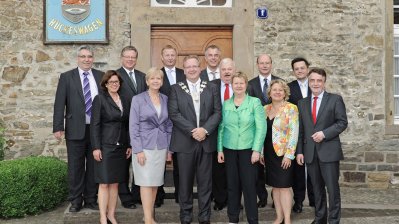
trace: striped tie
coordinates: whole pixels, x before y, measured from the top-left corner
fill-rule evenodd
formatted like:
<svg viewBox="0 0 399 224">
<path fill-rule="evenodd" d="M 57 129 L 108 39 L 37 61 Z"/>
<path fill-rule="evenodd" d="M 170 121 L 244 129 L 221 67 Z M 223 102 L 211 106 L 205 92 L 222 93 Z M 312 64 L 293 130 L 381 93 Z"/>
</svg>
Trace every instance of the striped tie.
<svg viewBox="0 0 399 224">
<path fill-rule="evenodd" d="M 84 72 L 83 75 L 84 75 L 83 84 L 83 88 L 85 103 L 85 113 L 89 116 L 91 116 L 92 98 L 91 97 L 90 85 L 88 77 L 86 77 L 90 74 L 88 72 Z"/>
</svg>

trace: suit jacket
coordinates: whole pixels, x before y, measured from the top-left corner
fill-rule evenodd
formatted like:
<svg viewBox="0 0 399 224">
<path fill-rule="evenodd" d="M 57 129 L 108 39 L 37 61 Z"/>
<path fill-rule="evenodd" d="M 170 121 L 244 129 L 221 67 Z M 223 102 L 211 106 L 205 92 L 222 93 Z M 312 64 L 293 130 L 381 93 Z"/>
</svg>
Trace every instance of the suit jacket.
<svg viewBox="0 0 399 224">
<path fill-rule="evenodd" d="M 299 125 L 298 116 L 299 118 L 297 106 L 290 103 L 287 103 L 276 115 L 273 121 L 272 128 L 272 142 L 274 150 L 277 156 L 283 156 L 288 158 L 292 160 L 295 158 L 295 153 L 297 145 L 298 139 Z M 269 104 L 264 107 L 266 115 L 272 108 L 272 104 Z"/>
<path fill-rule="evenodd" d="M 131 107 L 129 124 L 130 136 L 133 152 L 136 153 L 142 152 L 144 148 L 150 150 L 157 148 L 158 149 L 169 149 L 170 140 L 172 129 L 172 123 L 168 116 L 168 111 L 167 104 L 168 98 L 165 94 L 160 94 L 161 108 L 161 112 L 159 118 L 155 108 L 151 100 L 148 92 L 144 92 L 133 97 L 132 102 L 133 107 Z"/>
<path fill-rule="evenodd" d="M 59 82 L 57 87 L 54 105 L 53 128 L 53 132 L 64 131 L 65 129 L 65 138 L 69 140 L 82 140 L 85 136 L 86 121 L 85 108 L 85 102 L 83 92 L 82 83 L 80 77 L 78 68 L 75 68 L 60 75 Z M 91 69 L 92 73 L 97 84 L 98 92 L 101 93 L 100 83 L 104 73 L 95 69 Z M 65 119 L 65 128 L 64 125 L 64 117 Z"/>
<path fill-rule="evenodd" d="M 237 109 L 234 103 L 234 96 L 223 103 L 223 111 L 222 115 L 223 119 L 219 127 L 218 134 L 218 151 L 223 151 L 223 147 L 234 150 L 251 149 L 260 153 L 262 152 L 267 129 L 267 127 L 264 110 L 258 98 L 247 96 L 240 106 Z"/>
<path fill-rule="evenodd" d="M 163 80 L 163 84 L 160 89 L 160 92 L 166 95 L 167 96 L 169 96 L 171 87 L 170 82 L 167 75 L 165 68 L 164 66 L 161 70 L 163 72 L 164 76 Z M 176 83 L 184 81 L 186 78 L 184 74 L 184 70 L 179 68 L 175 68 L 176 78 Z"/>
<path fill-rule="evenodd" d="M 196 144 L 201 144 L 205 152 L 212 152 L 216 150 L 217 138 L 217 128 L 221 119 L 221 111 L 220 94 L 217 90 L 217 87 L 212 83 L 201 80 L 201 86 L 206 82 L 206 86 L 200 95 L 200 113 L 199 126 L 202 127 L 208 131 L 208 135 L 204 141 L 200 142 L 196 141 L 192 136 L 191 131 L 195 128 L 197 128 L 197 123 L 193 100 L 189 92 L 187 81 L 185 80 L 171 87 L 171 91 L 168 102 L 168 106 L 169 116 L 173 123 L 173 128 L 170 149 L 175 152 L 193 153 Z M 186 90 L 182 90 L 182 86 L 185 86 Z"/>
<path fill-rule="evenodd" d="M 249 95 L 255 97 L 259 98 L 263 106 L 269 103 L 271 103 L 271 99 L 269 98 L 270 99 L 266 102 L 263 97 L 261 83 L 259 76 L 257 76 L 249 81 L 247 91 Z M 271 80 L 280 79 L 282 79 L 278 77 L 273 75 L 271 75 Z"/>
<path fill-rule="evenodd" d="M 300 131 L 297 148 L 297 154 L 304 154 L 305 162 L 310 164 L 313 160 L 315 151 L 318 155 L 318 157 L 321 162 L 335 162 L 343 159 L 343 154 L 339 134 L 343 132 L 347 127 L 348 124 L 345 105 L 341 96 L 334 94 L 324 92 L 321 104 L 320 105 L 316 120 L 316 124 L 314 124 L 312 118 L 311 99 L 311 95 L 303 99 L 298 102 Z M 322 142 L 318 143 L 314 142 L 311 136 L 317 131 L 323 131 L 325 138 Z"/>
<path fill-rule="evenodd" d="M 95 149 L 102 149 L 103 145 L 111 146 L 115 146 L 118 144 L 126 147 L 130 147 L 130 142 L 129 138 L 128 131 L 129 109 L 130 111 L 128 100 L 121 95 L 120 98 L 122 105 L 122 112 L 121 110 L 114 101 L 111 96 L 108 92 L 103 92 L 105 93 L 101 93 L 95 97 L 93 103 L 91 121 L 90 128 L 91 132 L 90 132 L 92 148 Z"/>
<path fill-rule="evenodd" d="M 122 67 L 117 70 L 118 73 L 121 77 L 123 81 L 119 91 L 121 95 L 122 95 L 127 98 L 129 103 L 131 102 L 133 96 L 134 96 L 147 90 L 147 85 L 145 79 L 145 73 L 142 72 L 138 70 L 134 69 L 135 78 L 137 86 L 137 90 L 134 86 L 133 82 L 126 71 L 126 70 Z"/>
<path fill-rule="evenodd" d="M 295 80 L 289 83 L 288 84 L 288 85 L 290 89 L 290 95 L 288 101 L 293 104 L 296 105 L 298 105 L 298 101 L 302 99 L 303 99 L 303 97 L 299 84 L 297 80 Z M 311 95 L 311 91 L 309 87 L 308 88 L 308 92 L 307 96 L 309 96 Z"/>
<path fill-rule="evenodd" d="M 205 69 L 201 71 L 200 75 L 200 79 L 205 81 L 209 81 L 209 78 L 206 67 Z"/>
</svg>

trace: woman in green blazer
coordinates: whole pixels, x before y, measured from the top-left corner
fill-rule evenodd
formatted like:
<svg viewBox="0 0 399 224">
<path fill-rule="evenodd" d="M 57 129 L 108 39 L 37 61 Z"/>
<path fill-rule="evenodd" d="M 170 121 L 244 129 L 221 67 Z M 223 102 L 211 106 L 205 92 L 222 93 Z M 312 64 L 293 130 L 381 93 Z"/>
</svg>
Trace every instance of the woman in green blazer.
<svg viewBox="0 0 399 224">
<path fill-rule="evenodd" d="M 243 192 L 248 224 L 258 223 L 258 212 L 256 191 L 257 171 L 257 167 L 255 163 L 259 162 L 266 133 L 266 123 L 264 110 L 259 99 L 246 94 L 248 79 L 246 75 L 240 72 L 232 76 L 232 85 L 234 96 L 230 99 L 224 102 L 222 114 L 223 116 L 218 132 L 218 163 L 226 163 L 226 168 L 228 188 L 228 214 L 230 223 L 238 223 L 239 219 L 241 195 Z"/>
</svg>

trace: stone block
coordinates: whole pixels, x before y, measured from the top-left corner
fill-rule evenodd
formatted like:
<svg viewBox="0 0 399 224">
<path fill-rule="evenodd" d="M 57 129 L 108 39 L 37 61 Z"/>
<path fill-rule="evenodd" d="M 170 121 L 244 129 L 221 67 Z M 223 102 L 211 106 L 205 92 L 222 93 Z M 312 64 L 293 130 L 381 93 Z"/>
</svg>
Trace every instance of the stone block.
<svg viewBox="0 0 399 224">
<path fill-rule="evenodd" d="M 379 189 L 388 189 L 389 185 L 389 182 L 369 182 L 368 184 L 368 188 Z"/>
<path fill-rule="evenodd" d="M 365 152 L 365 162 L 383 162 L 384 160 L 384 154 L 380 152 Z"/>
<path fill-rule="evenodd" d="M 361 171 L 375 171 L 376 169 L 376 165 L 363 165 L 359 164 L 358 166 L 358 170 Z"/>
<path fill-rule="evenodd" d="M 355 164 L 345 163 L 341 163 L 340 165 L 340 169 L 344 171 L 351 171 L 356 170 L 357 165 Z"/>
<path fill-rule="evenodd" d="M 385 118 L 384 114 L 377 114 L 374 116 L 374 120 L 381 120 L 385 119 Z"/>
<path fill-rule="evenodd" d="M 29 130 L 29 124 L 22 122 L 17 122 L 19 121 L 13 123 L 14 128 L 27 130 L 28 128 Z"/>
<path fill-rule="evenodd" d="M 399 165 L 378 165 L 377 168 L 378 171 L 389 171 L 398 172 L 399 170 Z"/>
<path fill-rule="evenodd" d="M 10 67 L 5 67 L 3 73 L 2 78 L 7 81 L 13 82 L 20 83 L 24 80 L 30 68 L 28 67 L 12 66 L 8 66 Z"/>
<path fill-rule="evenodd" d="M 366 174 L 362 172 L 343 172 L 344 181 L 347 182 L 353 183 L 354 182 L 363 183 L 365 182 Z"/>
<path fill-rule="evenodd" d="M 397 154 L 392 154 L 388 153 L 387 155 L 386 153 L 386 162 L 389 163 L 398 163 L 399 161 L 399 155 Z"/>
<path fill-rule="evenodd" d="M 367 177 L 367 181 L 370 182 L 389 182 L 391 178 L 391 174 L 387 173 L 383 173 L 379 172 L 380 173 L 368 173 Z"/>
<path fill-rule="evenodd" d="M 36 54 L 36 62 L 41 62 L 48 61 L 50 58 L 50 56 L 44 52 L 39 50 L 38 50 Z"/>
<path fill-rule="evenodd" d="M 361 162 L 361 158 L 359 157 L 345 157 L 344 161 L 347 162 Z"/>
</svg>

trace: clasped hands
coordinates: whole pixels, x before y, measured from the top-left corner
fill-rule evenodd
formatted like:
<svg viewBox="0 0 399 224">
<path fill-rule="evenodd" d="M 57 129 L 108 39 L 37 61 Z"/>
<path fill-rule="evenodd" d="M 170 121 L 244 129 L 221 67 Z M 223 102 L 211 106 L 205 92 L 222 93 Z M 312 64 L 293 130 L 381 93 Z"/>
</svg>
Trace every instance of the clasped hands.
<svg viewBox="0 0 399 224">
<path fill-rule="evenodd" d="M 205 140 L 207 133 L 205 129 L 201 127 L 197 128 L 196 128 L 191 131 L 192 135 L 192 137 L 196 140 L 200 142 L 204 140 Z"/>
</svg>

